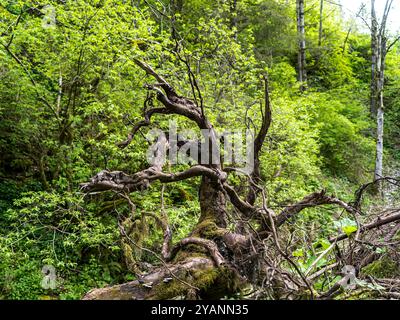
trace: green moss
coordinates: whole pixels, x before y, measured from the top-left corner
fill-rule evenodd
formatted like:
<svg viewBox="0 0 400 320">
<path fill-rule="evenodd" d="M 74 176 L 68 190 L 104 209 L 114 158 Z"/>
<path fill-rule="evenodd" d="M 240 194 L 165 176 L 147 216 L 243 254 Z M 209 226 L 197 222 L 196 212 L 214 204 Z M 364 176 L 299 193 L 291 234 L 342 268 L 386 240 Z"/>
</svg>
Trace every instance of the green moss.
<svg viewBox="0 0 400 320">
<path fill-rule="evenodd" d="M 192 236 L 199 237 L 206 239 L 214 239 L 215 237 L 222 236 L 225 231 L 226 233 L 226 230 L 219 228 L 216 224 L 214 220 L 210 218 L 211 219 L 206 219 L 198 223 L 198 224 L 195 229 L 192 233 Z"/>
<path fill-rule="evenodd" d="M 214 270 L 214 272 L 210 272 L 207 274 L 203 274 L 199 277 L 203 280 L 203 285 L 198 287 L 201 289 L 199 295 L 204 299 L 219 299 L 226 296 L 231 296 L 239 291 L 242 285 L 240 279 L 233 269 L 225 266 Z"/>
<path fill-rule="evenodd" d="M 111 201 L 104 201 L 99 209 L 98 213 L 101 214 L 106 214 L 114 211 L 116 206 L 117 206 L 121 205 L 127 201 L 124 199 L 115 199 Z"/>
<path fill-rule="evenodd" d="M 197 245 L 193 244 L 189 244 L 180 250 L 179 251 L 173 260 L 175 262 L 183 261 L 189 258 L 196 257 L 208 257 L 207 254 L 207 250 L 202 246 Z"/>
<path fill-rule="evenodd" d="M 172 198 L 175 202 L 182 203 L 186 202 L 187 201 L 191 201 L 193 200 L 193 196 L 189 191 L 177 184 L 171 193 Z"/>
<path fill-rule="evenodd" d="M 202 270 L 197 270 L 189 272 L 185 275 L 181 275 L 182 278 L 193 286 L 199 289 L 198 295 L 204 299 L 217 299 L 234 294 L 240 289 L 240 282 L 234 272 L 227 267 L 221 267 L 219 268 L 210 268 Z M 187 285 L 175 279 L 167 283 L 162 283 L 157 286 L 153 299 L 170 299 L 177 296 L 186 296 L 189 289 Z"/>
<path fill-rule="evenodd" d="M 362 269 L 362 272 L 367 275 L 373 276 L 379 278 L 388 278 L 393 277 L 400 276 L 400 269 L 399 264 L 387 257 L 382 258 L 382 259 L 375 261 Z"/>
<path fill-rule="evenodd" d="M 200 270 L 193 272 L 188 271 L 188 274 L 184 274 L 180 275 L 182 279 L 189 283 L 193 286 L 203 290 L 212 284 L 218 276 L 218 268 L 213 268 L 211 269 Z M 185 284 L 180 281 L 174 279 L 167 283 L 162 283 L 157 286 L 155 293 L 154 299 L 169 299 L 174 297 L 183 295 L 185 296 L 190 288 Z"/>
<path fill-rule="evenodd" d="M 170 281 L 172 282 L 159 284 L 154 295 L 151 299 L 158 300 L 162 300 L 169 299 L 185 294 L 187 289 L 187 286 L 185 286 L 180 282 L 174 279 L 174 280 Z"/>
<path fill-rule="evenodd" d="M 137 267 L 137 263 L 136 265 L 137 260 L 135 259 L 133 251 L 130 245 L 123 241 L 122 244 L 122 248 L 126 266 L 128 269 L 129 270 L 136 273 L 137 271 L 138 273 Z"/>
<path fill-rule="evenodd" d="M 344 291 L 339 295 L 335 297 L 335 300 L 367 300 L 376 299 L 377 297 L 377 292 L 372 290 L 367 290 L 364 288 L 361 289 L 349 292 L 348 291 Z"/>
</svg>

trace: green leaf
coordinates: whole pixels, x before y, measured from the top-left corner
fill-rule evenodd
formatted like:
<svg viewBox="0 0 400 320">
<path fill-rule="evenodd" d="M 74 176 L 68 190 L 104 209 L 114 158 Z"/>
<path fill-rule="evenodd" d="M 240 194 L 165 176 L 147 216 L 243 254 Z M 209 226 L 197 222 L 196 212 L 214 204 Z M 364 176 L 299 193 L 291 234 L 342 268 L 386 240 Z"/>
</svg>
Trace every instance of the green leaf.
<svg viewBox="0 0 400 320">
<path fill-rule="evenodd" d="M 349 226 L 344 226 L 342 229 L 344 233 L 348 236 L 349 236 L 353 233 L 357 231 L 357 226 L 347 225 Z"/>
<path fill-rule="evenodd" d="M 298 249 L 291 254 L 295 257 L 303 257 L 304 255 L 304 250 L 301 248 Z"/>
</svg>

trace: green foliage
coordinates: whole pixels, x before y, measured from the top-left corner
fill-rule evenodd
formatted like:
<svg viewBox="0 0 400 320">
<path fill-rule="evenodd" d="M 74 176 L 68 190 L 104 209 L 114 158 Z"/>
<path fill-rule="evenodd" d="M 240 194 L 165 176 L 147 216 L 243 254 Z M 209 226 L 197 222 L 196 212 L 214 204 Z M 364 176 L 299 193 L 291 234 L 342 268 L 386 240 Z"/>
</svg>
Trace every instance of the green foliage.
<svg viewBox="0 0 400 320">
<path fill-rule="evenodd" d="M 338 230 L 344 233 L 349 236 L 353 233 L 357 231 L 358 228 L 356 223 L 355 221 L 348 218 L 345 218 L 338 221 L 334 221 L 334 224 Z"/>
<path fill-rule="evenodd" d="M 397 263 L 387 256 L 384 256 L 382 259 L 375 261 L 364 268 L 362 270 L 363 273 L 367 275 L 379 278 L 394 278 L 399 276 L 400 274 L 400 269 Z"/>
<path fill-rule="evenodd" d="M 316 93 L 308 96 L 303 101 L 304 105 L 312 103 L 314 108 L 314 124 L 319 131 L 320 153 L 322 157 L 322 164 L 323 168 L 328 170 L 334 175 L 349 179 L 355 183 L 362 181 L 365 178 L 369 179 L 368 172 L 371 172 L 373 163 L 370 155 L 374 153 L 374 141 L 363 134 L 369 127 L 367 113 L 363 105 L 357 101 L 354 95 L 347 86 L 339 90 L 327 93 Z"/>
<path fill-rule="evenodd" d="M 4 213 L 4 218 L 7 223 L 8 229 L 7 238 L 3 239 L 2 248 L 2 263 L 5 282 L 1 284 L 2 290 L 10 295 L 9 298 L 38 298 L 46 292 L 40 287 L 40 281 L 43 277 L 40 269 L 45 265 L 53 265 L 56 269 L 59 280 L 64 279 L 53 294 L 59 294 L 63 297 L 76 297 L 95 284 L 99 285 L 111 282 L 114 276 L 120 271 L 120 267 L 116 269 L 114 265 L 120 258 L 120 248 L 116 244 L 118 237 L 112 217 L 99 217 L 82 207 L 82 199 L 68 193 L 59 194 L 43 192 L 29 192 L 13 203 L 13 208 Z M 80 287 L 75 287 L 74 282 L 80 283 Z"/>
<path fill-rule="evenodd" d="M 348 33 L 348 23 L 341 18 L 339 10 L 334 4 L 325 3 L 322 45 L 318 44 L 319 7 L 306 1 L 309 91 L 300 94 L 296 78 L 297 44 L 295 3 L 284 0 L 238 0 L 235 10 L 228 1 L 190 0 L 174 5 L 169 1 L 120 1 L 108 0 L 46 1 L 50 8 L 39 8 L 36 1 L 2 1 L 0 8 L 0 299 L 78 299 L 91 288 L 134 279 L 135 275 L 127 265 L 123 241 L 117 225 L 122 220 L 135 225 L 135 233 L 143 246 L 158 252 L 162 245 L 163 233 L 157 222 L 145 213 L 160 214 L 164 210 L 172 227 L 174 244 L 192 231 L 200 216 L 198 178 L 165 186 L 163 209 L 161 204 L 161 184 L 153 184 L 148 190 L 129 195 L 136 208 L 133 213 L 127 202 L 113 194 L 85 196 L 79 192 L 79 185 L 102 169 L 117 170 L 133 173 L 146 167 L 147 142 L 143 137 L 149 129 L 143 129 L 123 151 L 116 145 L 125 139 L 133 123 L 142 119 L 144 101 L 148 98 L 143 86 L 153 80 L 134 64 L 136 58 L 149 63 L 175 87 L 180 95 L 200 100 L 189 83 L 188 68 L 193 73 L 202 94 L 205 112 L 217 131 L 259 129 L 261 122 L 260 106 L 264 103 L 263 76 L 268 75 L 272 105 L 272 123 L 261 154 L 261 173 L 267 192 L 267 204 L 276 211 L 320 187 L 345 200 L 351 200 L 356 185 L 371 179 L 374 154 L 373 121 L 368 115 L 368 91 L 370 78 L 369 37 L 356 31 Z M 294 257 L 303 271 L 308 270 L 320 253 L 327 249 L 329 236 L 341 231 L 350 235 L 356 231 L 353 218 L 335 212 L 310 209 L 304 210 L 294 222 L 296 226 L 313 225 L 312 234 L 298 233 L 311 244 L 295 247 Z M 394 168 L 400 159 L 400 100 L 398 96 L 400 73 L 398 48 L 393 48 L 387 59 L 385 102 L 386 112 L 385 143 Z M 47 264 L 56 268 L 59 283 L 55 290 L 43 289 L 41 268 Z M 130 252 L 143 262 L 160 263 L 153 254 L 128 245 Z M 154 116 L 153 125 L 165 130 L 172 118 Z M 43 21 L 54 7 L 56 24 L 44 27 Z M 187 120 L 174 118 L 179 129 L 191 129 L 193 124 Z M 238 176 L 230 180 L 242 192 L 242 182 Z M 335 281 L 335 276 L 330 274 L 320 287 Z M 327 255 L 314 268 L 330 262 L 331 256 Z M 175 166 L 170 172 L 180 171 L 186 166 Z M 151 99 L 155 107 L 160 106 L 156 99 Z"/>
</svg>

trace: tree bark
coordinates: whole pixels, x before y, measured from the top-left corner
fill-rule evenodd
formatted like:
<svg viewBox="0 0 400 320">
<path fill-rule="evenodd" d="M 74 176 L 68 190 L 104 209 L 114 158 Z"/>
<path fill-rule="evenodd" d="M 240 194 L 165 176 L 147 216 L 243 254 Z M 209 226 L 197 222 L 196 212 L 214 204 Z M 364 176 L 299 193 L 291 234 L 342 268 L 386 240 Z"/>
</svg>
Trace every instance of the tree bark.
<svg viewBox="0 0 400 320">
<path fill-rule="evenodd" d="M 207 258 L 193 258 L 174 265 L 170 265 L 157 269 L 140 279 L 119 285 L 102 288 L 94 289 L 88 292 L 83 298 L 83 300 L 127 300 L 166 299 L 188 293 L 207 272 L 212 272 L 214 267 L 212 259 Z M 182 282 L 177 281 L 178 276 Z M 195 276 L 196 270 L 199 276 Z M 184 279 L 192 283 L 184 281 Z"/>
<path fill-rule="evenodd" d="M 378 92 L 377 83 L 377 68 L 379 52 L 379 48 L 378 39 L 379 41 L 378 32 L 378 23 L 375 8 L 375 0 L 371 0 L 371 73 L 370 96 L 370 109 L 371 115 L 375 116 L 377 111 L 377 90 Z"/>
<path fill-rule="evenodd" d="M 272 114 L 270 98 L 269 85 L 268 77 L 264 75 L 264 109 L 262 112 L 262 121 L 260 129 L 255 139 L 254 144 L 254 166 L 253 171 L 250 175 L 254 183 L 258 183 L 261 182 L 261 177 L 260 158 L 261 150 L 269 130 L 272 120 Z M 259 191 L 256 186 L 250 184 L 250 189 L 248 194 L 246 200 L 250 205 L 254 205 Z"/>
<path fill-rule="evenodd" d="M 384 70 L 386 51 L 386 43 L 385 39 L 382 39 L 380 57 L 380 69 L 378 75 L 378 93 L 379 101 L 377 111 L 377 126 L 376 149 L 376 158 L 374 176 L 374 180 L 377 180 L 383 177 L 383 157 L 384 147 L 383 143 L 384 135 L 384 103 L 383 99 L 384 79 Z M 378 191 L 382 196 L 382 182 L 377 183 Z"/>
<path fill-rule="evenodd" d="M 371 112 L 376 115 L 377 124 L 376 143 L 376 157 L 374 175 L 374 180 L 377 180 L 383 177 L 383 159 L 384 147 L 383 143 L 384 137 L 384 98 L 383 94 L 384 90 L 384 75 L 387 52 L 387 43 L 386 26 L 388 17 L 392 6 L 393 0 L 387 0 L 381 22 L 379 26 L 376 16 L 375 7 L 375 0 L 371 0 L 371 35 L 372 57 L 372 70 L 371 93 Z M 376 192 L 382 196 L 382 185 L 380 181 L 376 184 L 377 188 Z"/>
<path fill-rule="evenodd" d="M 215 223 L 217 227 L 226 228 L 227 224 L 226 209 L 226 200 L 225 195 L 220 187 L 217 182 L 213 182 L 210 178 L 206 177 L 202 177 L 202 181 L 200 187 L 199 193 L 199 197 L 201 212 L 199 223 L 200 224 L 206 221 Z"/>
<path fill-rule="evenodd" d="M 322 44 L 323 30 L 323 14 L 324 0 L 320 0 L 320 10 L 319 27 L 319 34 L 318 45 L 320 48 Z"/>
<path fill-rule="evenodd" d="M 297 20 L 297 31 L 299 44 L 298 59 L 298 80 L 301 84 L 300 91 L 305 91 L 307 87 L 307 83 L 306 60 L 306 51 L 305 28 L 305 19 L 304 4 L 304 0 L 296 0 Z"/>
</svg>

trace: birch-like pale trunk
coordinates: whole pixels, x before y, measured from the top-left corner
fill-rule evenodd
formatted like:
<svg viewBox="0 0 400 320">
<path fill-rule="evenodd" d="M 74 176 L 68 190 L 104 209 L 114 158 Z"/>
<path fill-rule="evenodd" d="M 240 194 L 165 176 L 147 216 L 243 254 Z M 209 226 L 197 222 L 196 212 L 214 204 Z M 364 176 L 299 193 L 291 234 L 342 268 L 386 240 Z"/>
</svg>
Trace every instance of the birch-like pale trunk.
<svg viewBox="0 0 400 320">
<path fill-rule="evenodd" d="M 306 51 L 305 28 L 305 21 L 304 4 L 304 0 L 296 0 L 297 20 L 297 30 L 299 42 L 298 61 L 298 79 L 301 84 L 301 91 L 305 91 L 307 86 L 306 58 Z"/>
<path fill-rule="evenodd" d="M 370 96 L 370 111 L 372 116 L 375 116 L 377 111 L 377 95 L 378 91 L 377 84 L 377 68 L 379 52 L 379 48 L 378 41 L 379 37 L 378 32 L 378 23 L 375 8 L 375 0 L 371 0 L 371 73 Z"/>
<path fill-rule="evenodd" d="M 374 176 L 375 180 L 380 178 L 383 177 L 383 143 L 384 121 L 384 112 L 383 108 L 379 107 L 377 111 L 377 135 L 376 152 L 376 156 L 375 171 Z M 381 99 L 383 100 L 382 96 Z"/>
<path fill-rule="evenodd" d="M 374 175 L 375 180 L 383 177 L 383 159 L 384 147 L 383 143 L 384 139 L 384 80 L 385 63 L 387 54 L 387 42 L 386 27 L 388 16 L 390 12 L 393 0 L 387 0 L 380 25 L 378 25 L 375 9 L 375 0 L 371 0 L 371 36 L 372 58 L 372 70 L 371 93 L 371 112 L 376 115 L 377 124 L 376 145 L 376 155 Z M 377 190 L 382 196 L 382 183 L 377 183 Z"/>
<path fill-rule="evenodd" d="M 377 130 L 376 153 L 376 159 L 374 176 L 375 180 L 383 177 L 383 153 L 384 145 L 383 147 L 384 131 L 384 99 L 383 101 L 384 79 L 385 64 L 386 54 L 386 39 L 382 38 L 379 42 L 380 42 L 378 70 L 377 76 L 378 78 L 377 85 L 378 95 L 377 118 Z M 382 185 L 378 183 L 378 192 L 382 194 Z"/>
</svg>

